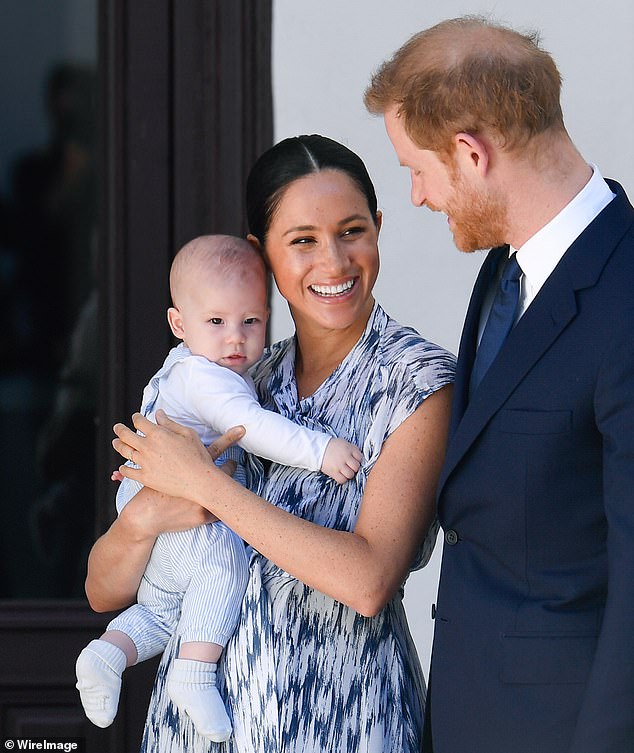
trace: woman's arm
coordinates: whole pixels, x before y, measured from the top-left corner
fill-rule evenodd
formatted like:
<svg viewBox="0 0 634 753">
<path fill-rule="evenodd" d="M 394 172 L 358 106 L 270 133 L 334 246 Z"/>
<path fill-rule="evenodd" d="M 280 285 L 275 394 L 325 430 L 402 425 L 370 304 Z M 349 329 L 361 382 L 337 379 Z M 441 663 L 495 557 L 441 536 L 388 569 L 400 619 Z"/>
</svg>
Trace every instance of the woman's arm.
<svg viewBox="0 0 634 753">
<path fill-rule="evenodd" d="M 434 516 L 436 487 L 444 456 L 450 405 L 450 387 L 445 387 L 432 395 L 388 438 L 368 478 L 359 517 L 353 532 L 335 531 L 302 519 L 272 505 L 218 472 L 210 462 L 195 433 L 158 414 L 156 426 L 135 413 L 134 424 L 146 437 L 141 436 L 121 424 L 116 425 L 113 447 L 129 460 L 134 449 L 134 460 L 141 468 L 121 467 L 122 473 L 169 494 L 183 496 L 207 508 L 265 556 L 303 582 L 369 616 L 378 613 L 400 587 Z"/>
<path fill-rule="evenodd" d="M 107 532 L 98 539 L 90 552 L 85 589 L 89 603 L 95 611 L 102 612 L 120 609 L 133 602 L 157 536 L 164 532 L 193 528 L 216 519 L 209 511 L 189 500 L 173 498 L 144 486 L 129 502 Z M 226 449 L 240 439 L 244 433 L 243 428 L 235 427 L 218 439 L 204 452 L 208 460 L 213 463 Z M 224 470 L 229 473 L 234 469 L 235 465 L 229 462 Z M 226 475 L 220 471 L 218 475 Z"/>
<path fill-rule="evenodd" d="M 87 597 L 92 609 L 98 612 L 110 611 L 123 608 L 135 600 L 138 588 L 157 536 L 161 533 L 170 530 L 184 530 L 214 520 L 214 516 L 191 501 L 170 498 L 145 486 L 129 502 L 107 532 L 98 539 L 90 552 L 85 587 Z"/>
</svg>

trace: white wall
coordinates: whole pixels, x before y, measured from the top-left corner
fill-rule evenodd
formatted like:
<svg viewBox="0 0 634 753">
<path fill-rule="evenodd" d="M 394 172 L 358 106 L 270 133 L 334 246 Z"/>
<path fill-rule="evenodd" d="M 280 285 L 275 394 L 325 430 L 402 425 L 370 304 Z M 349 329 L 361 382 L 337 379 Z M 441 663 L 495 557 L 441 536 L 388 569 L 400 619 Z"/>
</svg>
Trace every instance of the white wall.
<svg viewBox="0 0 634 753">
<path fill-rule="evenodd" d="M 455 250 L 444 216 L 416 209 L 409 202 L 409 173 L 399 165 L 387 139 L 381 119 L 368 115 L 361 99 L 372 72 L 413 33 L 446 18 L 478 12 L 520 29 L 540 29 L 544 47 L 553 54 L 564 80 L 563 105 L 568 130 L 585 158 L 597 164 L 605 176 L 618 179 L 633 198 L 634 194 L 634 102 L 631 79 L 634 68 L 634 4 L 616 0 L 579 0 L 572 4 L 536 0 L 530 3 L 508 0 L 487 3 L 449 0 L 437 4 L 420 0 L 319 0 L 274 0 L 273 57 L 275 140 L 303 133 L 319 133 L 338 139 L 362 156 L 374 181 L 384 218 L 380 241 L 382 267 L 375 293 L 385 309 L 400 322 L 414 326 L 428 338 L 456 352 L 466 303 L 483 254 L 465 255 Z M 433 625 L 429 613 L 436 589 L 440 552 L 439 545 L 429 566 L 409 579 L 405 597 L 410 623 L 424 667 L 428 664 Z M 275 339 L 289 335 L 292 329 L 285 304 L 278 297 L 273 304 L 272 332 Z"/>
</svg>

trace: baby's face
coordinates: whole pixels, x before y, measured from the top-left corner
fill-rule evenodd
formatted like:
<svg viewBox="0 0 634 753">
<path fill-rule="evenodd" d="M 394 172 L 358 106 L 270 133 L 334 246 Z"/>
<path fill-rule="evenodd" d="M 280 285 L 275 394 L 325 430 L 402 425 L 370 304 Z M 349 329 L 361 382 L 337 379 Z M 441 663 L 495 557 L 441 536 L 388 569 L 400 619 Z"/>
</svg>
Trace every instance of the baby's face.
<svg viewBox="0 0 634 753">
<path fill-rule="evenodd" d="M 248 271 L 246 275 L 232 274 L 219 281 L 210 281 L 200 277 L 190 284 L 179 308 L 184 332 L 184 341 L 193 354 L 203 356 L 209 360 L 243 375 L 261 357 L 265 343 L 266 325 L 268 317 L 265 280 L 262 274 Z"/>
</svg>

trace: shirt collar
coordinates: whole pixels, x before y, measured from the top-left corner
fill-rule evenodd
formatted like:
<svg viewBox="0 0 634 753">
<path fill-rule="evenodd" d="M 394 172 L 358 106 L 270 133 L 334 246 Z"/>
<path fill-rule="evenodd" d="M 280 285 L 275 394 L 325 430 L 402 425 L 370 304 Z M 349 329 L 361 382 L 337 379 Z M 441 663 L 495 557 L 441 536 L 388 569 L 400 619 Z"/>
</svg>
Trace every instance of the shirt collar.
<svg viewBox="0 0 634 753">
<path fill-rule="evenodd" d="M 582 190 L 548 223 L 517 250 L 517 259 L 523 271 L 527 284 L 536 290 L 540 288 L 552 272 L 566 251 L 575 240 L 615 196 L 595 165 L 591 164 L 592 176 Z M 510 253 L 516 252 L 511 246 Z"/>
</svg>

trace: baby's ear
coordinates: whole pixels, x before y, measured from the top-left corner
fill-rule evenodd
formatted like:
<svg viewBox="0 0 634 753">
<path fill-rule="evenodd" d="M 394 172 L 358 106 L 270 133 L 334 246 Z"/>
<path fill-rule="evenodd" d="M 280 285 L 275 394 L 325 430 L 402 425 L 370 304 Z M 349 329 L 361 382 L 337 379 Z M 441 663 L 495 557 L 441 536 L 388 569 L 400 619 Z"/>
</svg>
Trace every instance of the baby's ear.
<svg viewBox="0 0 634 753">
<path fill-rule="evenodd" d="M 183 327 L 181 314 L 176 307 L 170 307 L 167 311 L 167 319 L 171 330 L 175 337 L 179 339 L 184 340 L 185 335 Z"/>
</svg>

